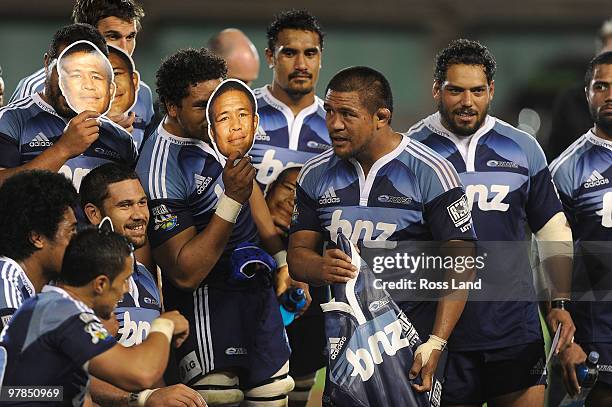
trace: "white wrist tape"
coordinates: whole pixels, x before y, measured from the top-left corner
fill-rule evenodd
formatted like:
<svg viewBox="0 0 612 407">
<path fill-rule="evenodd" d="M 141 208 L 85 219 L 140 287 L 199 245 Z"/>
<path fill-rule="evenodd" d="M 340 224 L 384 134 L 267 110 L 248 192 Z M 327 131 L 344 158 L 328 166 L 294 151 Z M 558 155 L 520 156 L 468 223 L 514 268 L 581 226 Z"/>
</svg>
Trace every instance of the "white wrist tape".
<svg viewBox="0 0 612 407">
<path fill-rule="evenodd" d="M 434 335 L 429 335 L 428 341 L 420 345 L 417 349 L 414 356 L 421 355 L 421 360 L 422 366 L 426 365 L 430 357 L 432 351 L 435 350 L 443 351 L 446 347 L 447 341 Z"/>
<path fill-rule="evenodd" d="M 236 223 L 237 218 L 241 210 L 242 205 L 233 199 L 229 197 L 223 193 L 218 201 L 218 205 L 216 209 L 215 214 L 221 218 L 231 223 Z"/>
<path fill-rule="evenodd" d="M 277 264 L 277 268 L 280 268 L 287 265 L 287 252 L 284 250 L 282 250 L 273 255 L 273 257 Z"/>
<path fill-rule="evenodd" d="M 163 333 L 168 339 L 171 344 L 174 331 L 174 322 L 168 319 L 162 318 L 156 318 L 151 324 L 150 333 L 157 332 Z"/>
<path fill-rule="evenodd" d="M 130 393 L 128 400 L 128 407 L 145 407 L 146 402 L 151 395 L 158 389 L 147 389 L 137 393 Z"/>
<path fill-rule="evenodd" d="M 567 223 L 567 220 L 563 212 L 558 212 L 535 234 L 540 260 L 543 261 L 554 256 L 561 255 L 569 257 L 573 257 L 573 243 L 571 230 Z"/>
</svg>

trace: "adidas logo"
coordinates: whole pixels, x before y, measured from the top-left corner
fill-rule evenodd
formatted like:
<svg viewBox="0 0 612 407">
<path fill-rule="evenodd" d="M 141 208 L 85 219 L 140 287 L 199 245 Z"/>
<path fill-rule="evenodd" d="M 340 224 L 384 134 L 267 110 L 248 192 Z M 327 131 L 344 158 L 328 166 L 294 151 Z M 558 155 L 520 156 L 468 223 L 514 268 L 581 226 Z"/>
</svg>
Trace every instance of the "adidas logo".
<svg viewBox="0 0 612 407">
<path fill-rule="evenodd" d="M 343 336 L 342 338 L 334 338 L 330 337 L 329 339 L 330 347 L 330 357 L 333 361 L 337 357 L 341 350 L 347 338 Z"/>
<path fill-rule="evenodd" d="M 202 192 L 205 190 L 212 180 L 212 178 L 210 177 L 204 177 L 198 174 L 194 174 L 194 177 L 198 195 L 203 193 Z"/>
<path fill-rule="evenodd" d="M 598 186 L 607 184 L 609 183 L 609 179 L 608 178 L 604 178 L 597 170 L 594 170 L 590 176 L 584 184 L 584 188 L 590 188 Z"/>
<path fill-rule="evenodd" d="M 324 205 L 328 204 L 339 203 L 340 199 L 336 196 L 334 188 L 330 186 L 323 196 L 321 196 L 319 200 L 319 204 Z"/>
<path fill-rule="evenodd" d="M 270 141 L 270 136 L 267 135 L 263 129 L 259 128 L 255 135 L 255 140 L 258 141 Z"/>
<path fill-rule="evenodd" d="M 532 375 L 541 375 L 545 373 L 546 369 L 546 365 L 543 358 L 540 358 L 536 364 L 530 371 L 531 376 Z"/>
<path fill-rule="evenodd" d="M 43 134 L 39 132 L 33 140 L 29 142 L 29 146 L 32 147 L 48 147 L 54 144 Z"/>
</svg>

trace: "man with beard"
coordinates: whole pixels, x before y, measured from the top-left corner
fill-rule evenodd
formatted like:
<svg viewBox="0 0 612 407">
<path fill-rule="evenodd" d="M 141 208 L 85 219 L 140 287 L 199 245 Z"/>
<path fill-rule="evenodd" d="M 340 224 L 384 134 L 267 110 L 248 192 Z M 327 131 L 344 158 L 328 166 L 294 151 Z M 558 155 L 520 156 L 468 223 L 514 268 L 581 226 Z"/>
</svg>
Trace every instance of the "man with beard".
<svg viewBox="0 0 612 407">
<path fill-rule="evenodd" d="M 599 353 L 599 377 L 586 402 L 588 406 L 609 406 L 612 402 L 612 345 L 610 341 L 612 334 L 612 311 L 608 302 L 601 299 L 611 291 L 612 262 L 609 245 L 601 242 L 610 242 L 612 238 L 612 185 L 609 180 L 612 175 L 612 51 L 597 55 L 590 63 L 585 76 L 585 93 L 594 127 L 579 138 L 552 163 L 550 168 L 573 233 L 576 254 L 573 277 L 573 301 L 570 307 L 576 325 L 575 342 L 561 354 L 561 364 L 563 368 L 563 378 L 569 394 L 573 395 L 580 391 L 574 367 L 585 361 L 587 353 L 594 350 Z"/>
<path fill-rule="evenodd" d="M 0 327 L 4 327 L 24 301 L 40 292 L 45 284 L 59 275 L 64 252 L 71 238 L 76 232 L 76 219 L 72 207 L 76 204 L 77 194 L 72 184 L 63 175 L 46 171 L 35 170 L 21 173 L 10 178 L 0 188 L 0 225 L 0 265 Z"/>
<path fill-rule="evenodd" d="M 115 162 L 130 166 L 136 162 L 137 154 L 132 137 L 127 131 L 95 112 L 86 110 L 77 115 L 70 108 L 60 90 L 58 82 L 57 60 L 62 50 L 76 41 L 85 40 L 94 44 L 107 57 L 108 50 L 103 38 L 92 26 L 85 24 L 74 24 L 64 27 L 56 32 L 45 57 L 46 84 L 43 92 L 33 94 L 8 105 L 0 111 L 0 183 L 13 174 L 30 169 L 44 169 L 62 173 L 70 179 L 78 190 L 82 177 L 92 169 L 106 162 Z"/>
<path fill-rule="evenodd" d="M 409 136 L 426 144 L 451 162 L 465 185 L 479 242 L 494 241 L 520 242 L 524 240 L 525 219 L 539 242 L 571 242 L 571 234 L 553 185 L 543 152 L 533 137 L 489 115 L 488 111 L 494 92 L 495 60 L 487 48 L 474 41 L 460 39 L 452 42 L 437 55 L 433 88 L 433 96 L 439 111 L 410 128 Z M 516 262 L 526 257 L 527 251 L 523 244 L 505 245 L 506 261 L 510 252 L 519 248 L 514 261 L 490 265 L 481 274 L 483 285 L 499 283 L 499 278 L 506 276 L 504 290 L 527 295 L 519 301 L 494 301 L 499 295 L 499 290 L 474 290 L 449 343 L 449 358 L 442 397 L 444 405 L 479 406 L 485 402 L 499 406 L 540 406 L 544 404 L 545 362 L 544 346 L 530 265 Z M 557 276 L 552 294 L 554 306 L 546 317 L 554 333 L 559 323 L 563 324 L 560 341 L 555 353 L 569 345 L 574 329 L 570 315 L 563 307 L 563 301 L 568 299 L 571 270 L 571 257 L 558 257 L 553 247 L 545 243 L 540 246 L 540 257 L 546 261 L 557 261 Z"/>
<path fill-rule="evenodd" d="M 107 163 L 93 170 L 83 179 L 80 192 L 81 208 L 91 224 L 98 225 L 105 219 L 110 219 L 115 232 L 125 237 L 136 250 L 146 245 L 146 230 L 149 219 L 149 214 L 146 196 L 135 171 L 111 163 Z M 140 344 L 147 337 L 153 321 L 160 315 L 161 305 L 159 292 L 155 279 L 145 266 L 135 261 L 132 275 L 128 278 L 128 289 L 114 311 L 119 323 L 117 341 L 122 345 L 128 347 Z M 103 407 L 108 406 L 129 405 L 129 400 L 139 400 L 145 407 L 164 406 L 183 406 L 182 399 L 194 402 L 201 399 L 198 393 L 181 384 L 164 388 L 163 380 L 156 384 L 154 390 L 147 390 L 138 394 L 126 392 L 96 378 L 92 378 L 90 389 L 93 401 Z"/>
<path fill-rule="evenodd" d="M 257 173 L 256 180 L 264 190 L 286 168 L 303 163 L 330 148 L 330 141 L 326 126 L 322 100 L 314 94 L 321 67 L 324 34 L 316 18 L 305 10 L 291 10 L 277 14 L 267 30 L 266 60 L 273 73 L 272 83 L 254 90 L 257 99 L 260 122 L 251 153 Z M 291 373 L 296 379 L 296 388 L 289 397 L 293 406 L 305 405 L 310 389 L 314 383 L 315 372 L 324 365 L 323 350 L 320 345 L 323 337 L 323 314 L 318 304 L 325 301 L 326 291 L 321 288 L 314 288 L 307 295 L 312 295 L 314 304 L 308 308 L 303 316 L 290 325 L 287 329 L 293 352 L 290 359 Z M 289 219 L 273 216 L 277 230 L 287 231 L 280 235 L 286 238 L 290 223 Z M 282 286 L 278 291 L 282 293 Z"/>
</svg>

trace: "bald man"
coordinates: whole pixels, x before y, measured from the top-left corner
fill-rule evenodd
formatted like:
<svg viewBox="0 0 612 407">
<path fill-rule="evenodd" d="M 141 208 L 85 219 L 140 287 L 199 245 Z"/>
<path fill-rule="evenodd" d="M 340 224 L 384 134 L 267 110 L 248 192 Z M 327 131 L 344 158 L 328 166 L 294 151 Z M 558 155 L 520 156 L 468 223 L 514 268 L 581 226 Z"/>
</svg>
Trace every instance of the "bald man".
<svg viewBox="0 0 612 407">
<path fill-rule="evenodd" d="M 257 50 L 251 41 L 242 31 L 232 28 L 228 28 L 220 32 L 211 38 L 208 43 L 208 48 L 226 60 L 228 71 L 228 78 L 233 78 L 238 79 L 244 82 L 249 86 L 257 79 L 259 72 L 259 58 Z"/>
</svg>

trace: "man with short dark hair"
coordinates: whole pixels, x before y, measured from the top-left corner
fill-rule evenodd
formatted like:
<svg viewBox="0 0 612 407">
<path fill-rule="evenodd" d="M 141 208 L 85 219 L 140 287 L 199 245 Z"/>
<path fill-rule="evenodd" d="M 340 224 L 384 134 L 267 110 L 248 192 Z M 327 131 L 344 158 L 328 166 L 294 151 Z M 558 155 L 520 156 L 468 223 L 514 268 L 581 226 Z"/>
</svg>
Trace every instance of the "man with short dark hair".
<svg viewBox="0 0 612 407">
<path fill-rule="evenodd" d="M 497 241 L 515 242 L 504 247 L 503 261 L 484 243 L 483 251 L 490 251 L 488 267 L 479 275 L 485 289 L 471 291 L 469 301 L 450 339 L 446 378 L 442 395 L 443 405 L 479 406 L 486 402 L 500 406 L 541 406 L 544 402 L 544 385 L 546 381 L 545 354 L 531 267 L 527 259 L 528 251 L 523 243 L 527 224 L 535 235 L 544 266 L 553 261 L 557 262 L 552 280 L 551 299 L 561 301 L 568 299 L 571 270 L 571 256 L 561 252 L 560 241 L 570 248 L 571 234 L 554 188 L 544 155 L 535 138 L 488 114 L 494 92 L 495 59 L 486 47 L 475 41 L 460 39 L 453 41 L 437 55 L 434 74 L 433 95 L 438 111 L 415 125 L 408 132 L 409 136 L 427 145 L 451 162 L 465 186 L 476 233 L 480 242 Z M 562 323 L 560 340 L 554 353 L 569 345 L 574 329 L 570 314 L 561 307 L 555 306 L 545 315 L 554 333 Z M 499 301 L 501 289 L 513 295 L 507 300 Z"/>
<path fill-rule="evenodd" d="M 128 391 L 139 391 L 152 387 L 161 377 L 167 364 L 170 344 L 181 345 L 189 333 L 189 326 L 185 318 L 176 311 L 164 313 L 153 322 L 149 335 L 141 344 L 128 348 L 117 343 L 100 322 L 100 318 L 109 318 L 117 304 L 128 289 L 128 280 L 133 271 L 133 256 L 132 247 L 125 238 L 113 232 L 89 228 L 78 233 L 71 241 L 63 258 L 62 269 L 55 286 L 45 286 L 42 293 L 27 300 L 15 314 L 0 336 L 0 345 L 4 355 L 2 359 L 3 386 L 61 386 L 63 391 L 62 405 L 81 406 L 84 402 L 90 374 Z M 192 399 L 191 405 L 206 406 L 202 399 Z M 24 402 L 4 402 L 8 405 L 32 405 Z"/>
<path fill-rule="evenodd" d="M 599 374 L 598 379 L 587 400 L 585 405 L 601 407 L 610 405 L 612 401 L 612 346 L 609 340 L 612 329 L 612 313 L 608 302 L 604 299 L 612 287 L 610 276 L 612 272 L 609 243 L 612 239 L 612 187 L 609 179 L 612 175 L 611 161 L 612 155 L 612 50 L 598 55 L 589 63 L 585 77 L 585 93 L 594 127 L 580 137 L 550 165 L 554 180 L 573 232 L 575 256 L 573 278 L 573 303 L 569 305 L 576 324 L 575 342 L 560 355 L 564 381 L 569 395 L 576 395 L 580 388 L 576 375 L 576 365 L 584 363 L 589 352 L 594 351 L 599 353 Z"/>
<path fill-rule="evenodd" d="M 71 182 L 62 175 L 45 171 L 34 170 L 21 173 L 9 178 L 0 188 L 0 222 L 3 226 L 0 230 L 0 307 L 1 327 L 5 326 L 13 314 L 25 300 L 40 292 L 45 284 L 59 275 L 64 252 L 71 238 L 76 232 L 76 220 L 73 208 L 77 201 L 77 194 Z"/>
<path fill-rule="evenodd" d="M 92 26 L 84 24 L 72 24 L 57 31 L 45 56 L 46 85 L 43 92 L 30 95 L 3 108 L 0 112 L 0 183 L 13 174 L 30 169 L 44 169 L 62 173 L 70 179 L 78 190 L 82 177 L 92 169 L 106 162 L 117 162 L 131 167 L 135 162 L 138 155 L 132 137 L 128 132 L 97 112 L 86 110 L 77 115 L 68 105 L 59 87 L 57 60 L 62 50 L 74 42 L 82 40 L 93 43 L 106 57 L 109 51 L 101 35 Z"/>
<path fill-rule="evenodd" d="M 227 78 L 238 79 L 250 86 L 258 77 L 260 64 L 257 50 L 248 37 L 240 30 L 233 28 L 229 28 L 221 31 L 213 36 L 208 42 L 207 47 L 226 61 L 228 69 Z"/>
<path fill-rule="evenodd" d="M 332 246 L 341 232 L 355 244 L 368 248 L 396 248 L 399 241 L 439 241 L 453 247 L 475 239 L 464 191 L 457 174 L 449 163 L 429 148 L 393 130 L 390 125 L 393 109 L 393 99 L 390 86 L 383 74 L 369 67 L 351 67 L 338 72 L 327 85 L 325 101 L 326 123 L 334 148 L 306 162 L 298 178 L 297 195 L 289 241 L 289 270 L 293 278 L 316 285 L 346 283 L 355 277 L 357 271 L 346 254 Z M 399 304 L 413 323 L 421 338 L 430 337 L 416 351 L 409 378 L 422 377 L 422 385 L 413 384 L 416 391 L 439 390 L 441 384 L 433 379 L 441 354 L 465 304 L 465 290 L 458 290 L 458 294 L 435 301 L 404 301 Z M 328 245 L 322 256 L 320 250 L 324 243 Z"/>
<path fill-rule="evenodd" d="M 124 49 L 129 55 L 133 54 L 136 44 L 136 36 L 141 27 L 140 21 L 145 15 L 142 7 L 136 0 L 76 0 L 72 14 L 73 23 L 82 23 L 91 25 L 99 31 L 107 43 Z M 109 117 L 115 122 L 130 131 L 139 149 L 144 139 L 146 129 L 153 119 L 153 103 L 151 89 L 142 81 L 135 106 L 129 115 L 115 116 Z M 11 97 L 10 102 L 16 101 L 34 93 L 43 91 L 45 86 L 45 70 L 42 68 L 20 81 L 15 91 Z"/>
</svg>

